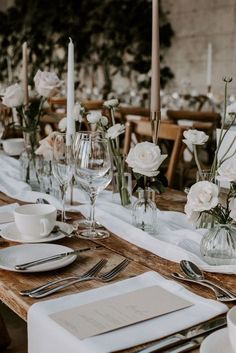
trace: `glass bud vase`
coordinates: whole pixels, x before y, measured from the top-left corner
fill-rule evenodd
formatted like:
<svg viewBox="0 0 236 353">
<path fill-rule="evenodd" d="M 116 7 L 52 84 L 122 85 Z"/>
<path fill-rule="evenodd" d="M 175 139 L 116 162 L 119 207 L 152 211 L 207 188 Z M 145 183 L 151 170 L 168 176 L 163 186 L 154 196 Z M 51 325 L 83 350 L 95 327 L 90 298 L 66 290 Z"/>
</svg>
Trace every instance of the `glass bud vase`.
<svg viewBox="0 0 236 353">
<path fill-rule="evenodd" d="M 156 219 L 157 215 L 156 210 L 156 204 L 151 200 L 152 191 L 149 187 L 144 189 L 138 189 L 138 198 L 134 203 L 132 207 L 132 224 L 136 227 L 150 234 L 154 234 L 156 229 Z"/>
<path fill-rule="evenodd" d="M 131 205 L 132 189 L 132 177 L 125 162 L 125 157 L 116 155 L 117 156 L 113 156 L 113 170 L 112 185 L 113 199 L 115 202 L 115 194 L 119 193 L 121 205 L 126 207 Z"/>
<path fill-rule="evenodd" d="M 38 146 L 39 136 L 38 130 L 33 130 L 35 131 L 24 132 L 25 145 L 25 149 L 20 156 L 20 165 L 21 179 L 27 183 L 31 186 L 32 190 L 37 191 L 39 191 L 40 187 L 39 179 L 37 174 L 36 161 L 38 157 L 35 153 L 36 150 Z"/>
<path fill-rule="evenodd" d="M 202 256 L 207 263 L 211 265 L 225 265 L 236 264 L 236 229 L 230 224 L 217 224 L 216 226 L 208 230 L 206 234 L 203 237 L 200 244 L 200 251 Z"/>
</svg>

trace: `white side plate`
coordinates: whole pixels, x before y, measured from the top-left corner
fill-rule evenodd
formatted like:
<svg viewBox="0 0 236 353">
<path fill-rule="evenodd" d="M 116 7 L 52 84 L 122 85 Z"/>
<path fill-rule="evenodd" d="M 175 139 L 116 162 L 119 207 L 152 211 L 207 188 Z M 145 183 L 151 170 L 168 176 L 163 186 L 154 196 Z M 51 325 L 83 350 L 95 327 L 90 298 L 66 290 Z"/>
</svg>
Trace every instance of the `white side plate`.
<svg viewBox="0 0 236 353">
<path fill-rule="evenodd" d="M 70 255 L 64 258 L 38 265 L 28 269 L 24 270 L 15 270 L 15 265 L 37 260 L 46 257 L 59 254 L 64 252 L 68 252 L 73 251 L 73 249 L 65 246 L 54 244 L 23 244 L 21 245 L 11 246 L 4 249 L 0 250 L 0 268 L 6 270 L 17 272 L 40 272 L 52 270 L 56 269 L 61 268 L 70 264 L 77 258 L 77 255 Z"/>
</svg>

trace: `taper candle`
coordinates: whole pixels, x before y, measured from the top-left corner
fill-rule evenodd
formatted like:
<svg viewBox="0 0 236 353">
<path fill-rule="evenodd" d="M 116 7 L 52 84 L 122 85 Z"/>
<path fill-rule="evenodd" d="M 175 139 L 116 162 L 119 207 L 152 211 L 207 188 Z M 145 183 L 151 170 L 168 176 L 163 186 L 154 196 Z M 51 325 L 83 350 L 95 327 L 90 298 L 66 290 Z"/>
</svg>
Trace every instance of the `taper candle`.
<svg viewBox="0 0 236 353">
<path fill-rule="evenodd" d="M 152 49 L 151 72 L 151 102 L 150 106 L 151 112 L 156 112 L 160 111 L 160 65 L 159 42 L 159 17 L 158 4 L 158 0 L 153 0 L 152 3 Z"/>
<path fill-rule="evenodd" d="M 212 82 L 212 43 L 208 43 L 207 61 L 207 85 L 209 91 L 210 86 L 211 88 Z"/>
<path fill-rule="evenodd" d="M 27 46 L 27 42 L 24 42 L 22 46 L 22 64 L 23 76 L 23 80 L 24 98 L 24 104 L 27 105 L 28 105 L 29 100 L 28 87 L 28 63 Z"/>
<path fill-rule="evenodd" d="M 74 45 L 70 37 L 70 41 L 68 45 L 68 57 L 67 78 L 67 134 L 70 135 L 74 135 L 75 131 L 75 121 L 73 116 L 74 102 L 75 101 L 74 94 Z M 70 141 L 70 139 L 67 140 Z"/>
</svg>

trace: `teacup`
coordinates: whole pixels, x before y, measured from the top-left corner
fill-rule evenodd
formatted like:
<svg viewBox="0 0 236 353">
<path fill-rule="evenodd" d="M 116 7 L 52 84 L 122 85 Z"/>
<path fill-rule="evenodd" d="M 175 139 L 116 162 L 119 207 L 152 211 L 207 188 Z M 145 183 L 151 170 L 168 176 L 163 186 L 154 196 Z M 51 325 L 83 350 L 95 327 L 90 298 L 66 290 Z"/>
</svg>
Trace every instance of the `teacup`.
<svg viewBox="0 0 236 353">
<path fill-rule="evenodd" d="M 231 344 L 232 350 L 236 353 L 236 307 L 234 307 L 230 309 L 227 314 L 227 322 L 229 338 Z"/>
<path fill-rule="evenodd" d="M 56 222 L 57 212 L 56 208 L 52 205 L 44 204 L 30 204 L 17 207 L 14 212 L 14 217 L 16 226 L 20 233 L 23 239 L 32 240 L 45 237 L 50 234 L 54 227 Z"/>
</svg>

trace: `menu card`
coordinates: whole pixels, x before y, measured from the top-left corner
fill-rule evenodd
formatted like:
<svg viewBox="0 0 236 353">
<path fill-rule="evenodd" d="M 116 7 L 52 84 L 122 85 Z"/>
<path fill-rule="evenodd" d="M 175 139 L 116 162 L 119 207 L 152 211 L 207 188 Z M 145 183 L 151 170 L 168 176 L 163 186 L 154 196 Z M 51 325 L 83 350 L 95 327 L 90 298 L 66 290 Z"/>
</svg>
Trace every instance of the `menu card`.
<svg viewBox="0 0 236 353">
<path fill-rule="evenodd" d="M 173 294 L 158 286 L 153 286 L 151 287 L 144 288 L 90 303 L 52 314 L 50 317 L 72 334 L 82 340 L 83 339 L 104 333 L 133 324 L 169 313 L 175 311 L 186 308 L 194 304 Z"/>
</svg>

